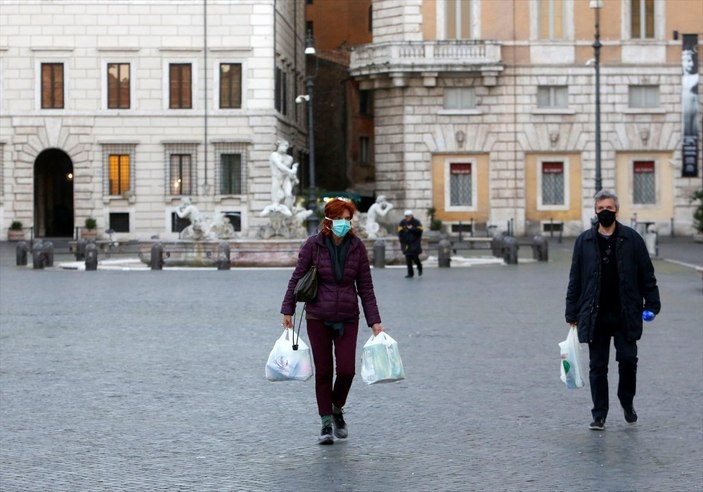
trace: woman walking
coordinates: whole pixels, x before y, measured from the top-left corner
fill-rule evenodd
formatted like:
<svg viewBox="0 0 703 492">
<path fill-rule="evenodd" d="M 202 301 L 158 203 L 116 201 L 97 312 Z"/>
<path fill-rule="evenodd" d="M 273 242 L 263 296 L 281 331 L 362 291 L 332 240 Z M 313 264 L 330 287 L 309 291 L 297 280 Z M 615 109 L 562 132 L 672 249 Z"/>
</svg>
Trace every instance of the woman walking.
<svg viewBox="0 0 703 492">
<path fill-rule="evenodd" d="M 324 445 L 333 444 L 334 438 L 343 439 L 348 436 L 348 430 L 342 413 L 355 373 L 356 346 L 359 318 L 358 298 L 360 297 L 366 321 L 375 336 L 383 331 L 375 295 L 366 248 L 351 228 L 351 220 L 357 209 L 349 199 L 335 198 L 325 204 L 325 216 L 320 233 L 310 237 L 300 250 L 296 267 L 289 281 L 281 308 L 284 329 L 292 329 L 295 310 L 294 289 L 299 279 L 316 263 L 318 274 L 318 287 L 316 299 L 306 303 L 305 307 L 308 336 L 315 365 L 315 387 L 318 410 L 322 427 L 318 442 Z M 336 360 L 336 379 L 334 364 Z"/>
</svg>

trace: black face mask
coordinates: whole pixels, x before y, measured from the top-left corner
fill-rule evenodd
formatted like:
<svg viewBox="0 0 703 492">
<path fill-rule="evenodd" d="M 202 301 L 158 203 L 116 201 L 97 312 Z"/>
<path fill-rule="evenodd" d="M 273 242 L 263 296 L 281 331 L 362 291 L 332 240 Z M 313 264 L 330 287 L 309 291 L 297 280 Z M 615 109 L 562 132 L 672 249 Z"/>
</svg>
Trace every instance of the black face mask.
<svg viewBox="0 0 703 492">
<path fill-rule="evenodd" d="M 611 226 L 615 222 L 616 218 L 616 212 L 609 210 L 603 210 L 597 213 L 598 221 L 601 225 L 607 228 Z"/>
</svg>

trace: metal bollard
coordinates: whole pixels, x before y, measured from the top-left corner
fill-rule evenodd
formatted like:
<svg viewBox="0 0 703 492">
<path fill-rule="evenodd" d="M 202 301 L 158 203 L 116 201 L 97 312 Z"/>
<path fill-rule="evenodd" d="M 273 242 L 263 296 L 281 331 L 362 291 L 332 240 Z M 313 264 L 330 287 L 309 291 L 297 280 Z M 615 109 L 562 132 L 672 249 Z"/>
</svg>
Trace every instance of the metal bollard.
<svg viewBox="0 0 703 492">
<path fill-rule="evenodd" d="M 373 264 L 375 268 L 385 268 L 385 251 L 386 247 L 385 243 L 382 239 L 378 239 L 374 242 L 373 251 Z"/>
<path fill-rule="evenodd" d="M 493 256 L 498 257 L 498 258 L 503 257 L 503 253 L 505 236 L 502 232 L 494 236 L 491 241 L 491 248 Z"/>
<path fill-rule="evenodd" d="M 231 266 L 230 253 L 230 244 L 226 241 L 220 241 L 218 248 L 218 253 L 217 270 L 230 270 Z"/>
<path fill-rule="evenodd" d="M 48 267 L 54 267 L 54 245 L 50 240 L 44 243 L 44 248 L 43 254 L 44 252 L 45 266 Z"/>
<path fill-rule="evenodd" d="M 81 238 L 77 240 L 76 244 L 76 248 L 75 257 L 77 261 L 84 260 L 85 258 L 85 251 L 87 243 L 86 239 L 82 238 Z"/>
<path fill-rule="evenodd" d="M 45 258 L 43 248 L 43 244 L 41 240 L 35 240 L 32 249 L 32 253 L 33 269 L 43 269 L 45 265 Z"/>
<path fill-rule="evenodd" d="M 506 264 L 518 264 L 518 252 L 519 246 L 516 239 L 511 236 L 506 236 L 504 239 L 503 258 Z"/>
<path fill-rule="evenodd" d="M 85 248 L 85 271 L 96 271 L 98 268 L 98 250 L 97 246 L 94 242 L 90 241 Z"/>
<path fill-rule="evenodd" d="M 157 242 L 152 245 L 151 250 L 150 265 L 151 270 L 162 270 L 164 262 L 163 257 L 163 247 L 161 243 Z"/>
<path fill-rule="evenodd" d="M 445 268 L 450 267 L 452 246 L 451 241 L 445 237 L 439 240 L 438 247 L 438 267 Z"/>
<path fill-rule="evenodd" d="M 26 241 L 19 241 L 16 247 L 16 266 L 27 266 L 28 262 L 28 255 L 29 247 Z"/>
<path fill-rule="evenodd" d="M 548 261 L 548 239 L 541 235 L 537 235 L 533 237 L 532 247 L 533 255 L 533 259 L 544 262 Z"/>
</svg>

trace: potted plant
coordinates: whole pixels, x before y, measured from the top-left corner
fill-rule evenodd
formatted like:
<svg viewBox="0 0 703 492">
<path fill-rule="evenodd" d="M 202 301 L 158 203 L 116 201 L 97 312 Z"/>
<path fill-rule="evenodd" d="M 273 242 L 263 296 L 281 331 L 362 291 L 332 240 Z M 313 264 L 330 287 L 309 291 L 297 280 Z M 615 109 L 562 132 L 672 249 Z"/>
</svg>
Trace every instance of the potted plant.
<svg viewBox="0 0 703 492">
<path fill-rule="evenodd" d="M 693 193 L 690 198 L 691 202 L 697 202 L 697 205 L 693 213 L 693 225 L 695 230 L 694 237 L 695 242 L 703 242 L 703 188 Z"/>
<path fill-rule="evenodd" d="M 19 241 L 25 239 L 25 234 L 23 228 L 23 224 L 17 220 L 12 221 L 8 231 L 8 241 Z"/>
<path fill-rule="evenodd" d="M 97 235 L 96 226 L 97 228 L 97 222 L 93 217 L 89 217 L 85 219 L 84 227 L 81 231 L 81 237 L 88 239 L 95 239 Z"/>
<path fill-rule="evenodd" d="M 436 211 L 436 207 L 431 207 L 427 209 L 430 222 L 430 227 L 429 227 L 431 231 L 441 231 L 442 225 L 442 221 L 435 218 Z"/>
</svg>

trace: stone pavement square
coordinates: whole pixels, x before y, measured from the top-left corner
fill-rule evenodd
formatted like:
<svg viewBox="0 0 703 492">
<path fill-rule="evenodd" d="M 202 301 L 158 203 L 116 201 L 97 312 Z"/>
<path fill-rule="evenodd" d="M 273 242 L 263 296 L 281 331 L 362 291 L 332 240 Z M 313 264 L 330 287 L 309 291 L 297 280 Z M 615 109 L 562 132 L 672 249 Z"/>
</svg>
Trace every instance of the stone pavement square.
<svg viewBox="0 0 703 492">
<path fill-rule="evenodd" d="M 315 407 L 313 381 L 272 383 L 264 380 L 264 363 L 280 331 L 279 305 L 291 269 L 85 272 L 15 267 L 12 245 L 0 245 L 0 487 L 2 491 L 520 491 L 703 491 L 703 285 L 700 274 L 682 265 L 660 260 L 654 262 L 664 310 L 646 329 L 641 343 L 638 393 L 635 403 L 641 421 L 626 425 L 616 399 L 617 367 L 611 361 L 611 409 L 605 433 L 589 432 L 590 402 L 588 388 L 568 391 L 560 381 L 558 344 L 568 334 L 563 315 L 571 243 L 550 243 L 550 262 L 440 269 L 427 268 L 423 277 L 406 281 L 400 268 L 375 269 L 373 275 L 384 325 L 399 344 L 408 379 L 397 384 L 366 386 L 357 375 L 346 410 L 351 437 L 326 448 L 315 444 L 320 422 Z M 360 329 L 359 350 L 370 332 Z"/>
</svg>

